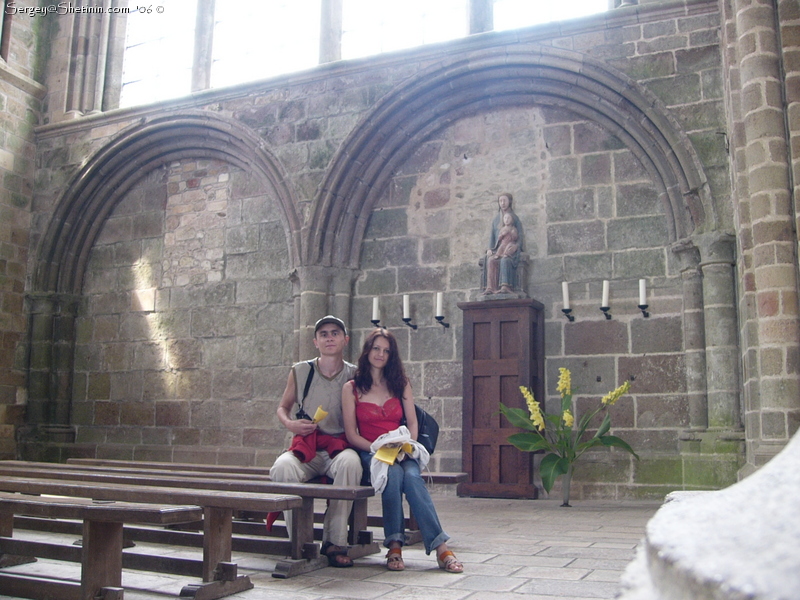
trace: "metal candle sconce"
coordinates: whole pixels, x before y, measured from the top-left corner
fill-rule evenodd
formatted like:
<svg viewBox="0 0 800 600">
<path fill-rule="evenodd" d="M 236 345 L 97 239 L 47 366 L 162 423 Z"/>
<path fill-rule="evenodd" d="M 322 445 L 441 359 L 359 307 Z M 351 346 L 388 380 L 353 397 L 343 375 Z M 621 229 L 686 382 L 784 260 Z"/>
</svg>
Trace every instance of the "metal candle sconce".
<svg viewBox="0 0 800 600">
<path fill-rule="evenodd" d="M 403 323 L 412 329 L 415 330 L 419 327 L 415 324 L 411 323 L 412 319 L 410 316 L 410 300 L 409 295 L 405 294 L 403 296 L 403 315 L 402 319 Z"/>
</svg>

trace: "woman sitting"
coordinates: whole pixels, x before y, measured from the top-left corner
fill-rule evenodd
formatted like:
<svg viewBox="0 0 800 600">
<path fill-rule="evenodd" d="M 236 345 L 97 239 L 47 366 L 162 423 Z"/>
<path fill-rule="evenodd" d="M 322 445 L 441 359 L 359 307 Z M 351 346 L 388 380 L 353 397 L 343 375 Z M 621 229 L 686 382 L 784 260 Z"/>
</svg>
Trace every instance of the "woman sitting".
<svg viewBox="0 0 800 600">
<path fill-rule="evenodd" d="M 411 440 L 417 440 L 418 428 L 411 388 L 402 365 L 395 336 L 385 329 L 379 327 L 366 337 L 354 379 L 343 386 L 342 408 L 345 431 L 348 441 L 361 454 L 365 472 L 369 471 L 374 452 L 369 449 L 380 436 L 393 432 L 391 437 L 403 436 L 398 430 L 404 417 Z M 402 500 L 404 494 L 419 525 L 427 555 L 435 548 L 439 567 L 449 573 L 461 573 L 464 567 L 447 547 L 448 535 L 443 531 L 430 495 L 421 476 L 419 462 L 412 457 L 421 451 L 427 461 L 427 450 L 410 443 L 387 470 L 382 495 L 382 503 L 387 564 L 389 570 L 400 571 L 405 568 L 401 549 L 406 541 Z"/>
</svg>

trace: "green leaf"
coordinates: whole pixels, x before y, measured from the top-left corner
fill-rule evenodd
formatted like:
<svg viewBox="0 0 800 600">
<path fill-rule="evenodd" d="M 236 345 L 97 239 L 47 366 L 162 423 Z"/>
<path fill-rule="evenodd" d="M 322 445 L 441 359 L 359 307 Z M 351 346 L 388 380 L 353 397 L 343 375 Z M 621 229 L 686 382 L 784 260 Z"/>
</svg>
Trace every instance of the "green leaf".
<svg viewBox="0 0 800 600">
<path fill-rule="evenodd" d="M 553 486 L 557 477 L 567 472 L 569 468 L 569 461 L 561 457 L 554 453 L 550 453 L 544 457 L 540 464 L 540 473 L 544 489 L 549 493 Z"/>
<path fill-rule="evenodd" d="M 572 405 L 572 395 L 570 394 L 562 397 L 561 406 L 561 411 L 562 415 L 565 410 L 571 409 Z"/>
<path fill-rule="evenodd" d="M 607 411 L 600 427 L 594 437 L 601 437 L 605 435 L 610 430 L 611 424 L 610 415 Z"/>
<path fill-rule="evenodd" d="M 625 450 L 637 458 L 637 460 L 639 459 L 638 455 L 637 455 L 629 444 L 620 438 L 612 435 L 606 435 L 600 438 L 601 443 L 605 446 L 611 447 L 612 446 L 621 448 Z"/>
<path fill-rule="evenodd" d="M 602 445 L 602 438 L 593 437 L 589 440 L 580 444 L 576 448 L 576 453 L 579 455 L 594 446 Z"/>
<path fill-rule="evenodd" d="M 532 452 L 542 450 L 552 450 L 551 444 L 541 435 L 537 433 L 527 432 L 514 434 L 508 437 L 508 442 L 523 451 Z"/>
<path fill-rule="evenodd" d="M 519 408 L 510 408 L 501 403 L 500 404 L 500 410 L 503 415 L 505 415 L 508 420 L 513 426 L 531 431 L 538 431 L 531 421 L 527 412 Z"/>
</svg>

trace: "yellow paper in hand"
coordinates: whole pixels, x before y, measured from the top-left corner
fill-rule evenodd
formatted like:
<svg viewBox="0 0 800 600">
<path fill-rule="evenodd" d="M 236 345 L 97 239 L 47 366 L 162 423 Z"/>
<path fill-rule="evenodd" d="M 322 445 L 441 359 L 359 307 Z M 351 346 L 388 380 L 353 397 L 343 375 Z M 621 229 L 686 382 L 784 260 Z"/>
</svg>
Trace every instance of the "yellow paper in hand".
<svg viewBox="0 0 800 600">
<path fill-rule="evenodd" d="M 313 423 L 317 423 L 321 421 L 327 417 L 328 413 L 328 412 L 323 409 L 321 408 L 323 407 L 317 407 L 316 411 L 312 420 Z"/>
<path fill-rule="evenodd" d="M 401 447 L 397 446 L 391 446 L 385 445 L 378 449 L 375 454 L 375 458 L 380 461 L 384 462 L 390 465 L 394 464 L 395 460 L 401 449 Z"/>
<path fill-rule="evenodd" d="M 407 442 L 403 444 L 401 449 L 407 454 L 410 455 L 412 454 L 414 448 L 411 444 Z"/>
</svg>

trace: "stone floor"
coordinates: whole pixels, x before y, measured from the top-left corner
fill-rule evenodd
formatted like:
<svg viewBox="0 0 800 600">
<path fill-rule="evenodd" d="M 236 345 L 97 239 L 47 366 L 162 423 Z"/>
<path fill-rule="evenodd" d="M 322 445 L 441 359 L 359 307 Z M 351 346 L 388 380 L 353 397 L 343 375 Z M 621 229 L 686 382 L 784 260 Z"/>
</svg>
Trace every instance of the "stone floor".
<svg viewBox="0 0 800 600">
<path fill-rule="evenodd" d="M 557 500 L 519 500 L 464 498 L 435 493 L 434 498 L 445 530 L 451 535 L 451 546 L 466 568 L 463 575 L 447 574 L 437 569 L 434 555 L 427 556 L 418 544 L 404 549 L 406 572 L 386 572 L 382 553 L 359 559 L 353 569 L 324 568 L 308 574 L 282 580 L 271 577 L 273 562 L 264 557 L 244 554 L 232 557 L 239 566 L 239 574 L 249 574 L 256 588 L 231 597 L 237 600 L 315 600 L 345 598 L 352 600 L 395 599 L 480 600 L 532 600 L 614 598 L 619 589 L 619 576 L 634 556 L 635 548 L 643 536 L 645 525 L 662 503 L 653 501 L 573 501 L 573 508 L 561 508 Z M 123 573 L 126 600 L 154 600 L 178 596 L 183 585 L 200 581 L 175 576 L 129 571 Z M 7 569 L 75 580 L 79 577 L 79 565 L 50 561 L 39 562 Z M 184 554 L 185 549 L 169 548 L 173 553 Z M 370 512 L 378 512 L 379 503 Z"/>
</svg>

